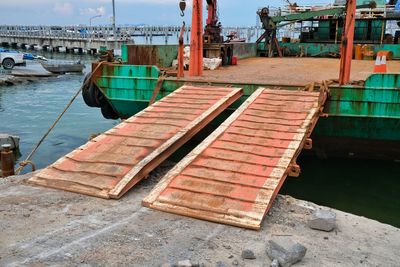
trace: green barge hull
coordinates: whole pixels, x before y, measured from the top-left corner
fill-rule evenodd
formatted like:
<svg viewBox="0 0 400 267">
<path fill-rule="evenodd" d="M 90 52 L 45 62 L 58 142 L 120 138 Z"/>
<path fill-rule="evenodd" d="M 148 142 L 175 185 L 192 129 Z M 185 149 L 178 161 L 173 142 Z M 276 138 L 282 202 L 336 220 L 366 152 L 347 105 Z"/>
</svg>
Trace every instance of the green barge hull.
<svg viewBox="0 0 400 267">
<path fill-rule="evenodd" d="M 390 74 L 371 74 L 362 85 L 349 85 L 343 86 L 329 85 L 330 95 L 324 111 L 325 115 L 319 122 L 313 133 L 314 145 L 314 152 L 321 156 L 331 155 L 343 157 L 352 156 L 396 160 L 400 160 L 400 74 L 394 73 Z M 128 118 L 147 107 L 161 75 L 161 71 L 155 66 L 131 65 L 106 63 L 100 68 L 98 73 L 94 75 L 94 82 L 119 118 L 123 119 Z M 239 87 L 244 89 L 245 95 L 230 107 L 231 108 L 216 120 L 214 124 L 220 123 L 248 97 L 260 87 L 295 90 L 304 90 L 304 86 L 278 84 L 252 83 L 244 83 L 217 81 L 170 78 L 166 77 L 157 96 L 157 100 L 166 96 L 185 84 L 225 86 Z"/>
</svg>

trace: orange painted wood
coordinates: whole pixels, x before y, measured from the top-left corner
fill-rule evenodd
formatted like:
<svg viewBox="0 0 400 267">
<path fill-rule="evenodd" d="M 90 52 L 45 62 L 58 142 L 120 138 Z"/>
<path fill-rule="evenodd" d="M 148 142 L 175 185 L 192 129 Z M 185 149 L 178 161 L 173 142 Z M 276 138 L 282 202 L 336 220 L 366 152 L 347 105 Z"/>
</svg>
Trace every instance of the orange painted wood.
<svg viewBox="0 0 400 267">
<path fill-rule="evenodd" d="M 288 174 L 291 166 L 296 160 L 319 117 L 320 109 L 326 99 L 326 93 L 290 91 L 281 91 L 265 89 L 259 89 L 225 122 L 201 144 L 171 170 L 143 201 L 145 206 L 164 211 L 206 220 L 253 229 L 260 229 L 262 221 L 272 204 Z"/>
<path fill-rule="evenodd" d="M 242 90 L 237 88 L 203 87 L 184 86 L 146 109 L 67 155 L 39 173 L 28 181 L 33 184 L 105 198 L 119 198 L 155 168 L 164 160 L 197 133 L 225 109 L 242 96 Z"/>
</svg>

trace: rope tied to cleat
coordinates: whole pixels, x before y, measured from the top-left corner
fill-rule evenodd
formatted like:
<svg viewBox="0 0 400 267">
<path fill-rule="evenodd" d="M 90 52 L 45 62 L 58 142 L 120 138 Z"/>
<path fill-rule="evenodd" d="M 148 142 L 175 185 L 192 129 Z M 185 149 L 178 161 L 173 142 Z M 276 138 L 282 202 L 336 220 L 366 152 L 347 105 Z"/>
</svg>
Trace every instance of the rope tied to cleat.
<svg viewBox="0 0 400 267">
<path fill-rule="evenodd" d="M 69 109 L 78 96 L 81 92 L 85 86 L 87 86 L 90 82 L 94 73 L 96 73 L 98 69 L 102 66 L 105 61 L 101 61 L 98 65 L 89 75 L 85 82 L 81 85 L 80 89 L 76 92 L 65 108 L 62 112 L 57 118 L 52 125 L 43 136 L 25 160 L 19 163 L 19 166 L 16 171 L 16 175 L 19 175 L 23 170 L 26 166 L 31 165 L 32 167 L 31 172 L 35 171 L 36 167 L 32 159 L 33 156 L 44 141 L 59 122 L 64 115 Z"/>
</svg>

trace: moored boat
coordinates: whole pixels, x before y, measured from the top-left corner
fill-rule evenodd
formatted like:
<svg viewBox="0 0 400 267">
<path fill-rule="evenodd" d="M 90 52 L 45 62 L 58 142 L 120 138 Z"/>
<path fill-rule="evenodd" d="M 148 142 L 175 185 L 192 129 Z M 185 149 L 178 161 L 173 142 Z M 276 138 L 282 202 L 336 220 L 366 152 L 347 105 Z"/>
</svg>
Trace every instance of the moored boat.
<svg viewBox="0 0 400 267">
<path fill-rule="evenodd" d="M 106 118 L 128 118 L 146 108 L 155 90 L 159 90 L 156 99 L 160 99 L 187 83 L 199 86 L 204 85 L 227 86 L 243 88 L 246 95 L 230 108 L 235 109 L 260 87 L 297 90 L 318 90 L 321 85 L 329 88 L 330 96 L 323 112 L 324 117 L 320 119 L 313 133 L 314 145 L 314 152 L 323 157 L 330 155 L 345 157 L 362 157 L 399 160 L 400 148 L 400 73 L 374 73 L 374 64 L 372 60 L 355 62 L 352 79 L 359 82 L 340 85 L 334 81 L 339 75 L 338 59 L 327 61 L 321 59 L 299 58 L 275 59 L 256 57 L 265 54 L 265 43 L 235 43 L 229 47 L 233 56 L 243 61 L 236 67 L 225 67 L 215 72 L 206 72 L 203 77 L 191 78 L 164 77 L 159 69 L 169 68 L 177 55 L 178 47 L 157 45 L 150 46 L 128 45 L 122 48 L 122 64 L 106 63 L 99 67 L 98 72 L 93 74 L 91 89 L 84 92 L 84 98 L 98 104 Z M 371 24 L 370 33 L 380 30 L 378 36 L 382 38 L 382 29 L 386 24 L 386 17 L 370 19 L 376 22 Z M 378 51 L 385 50 L 393 51 L 393 58 L 397 58 L 400 45 L 393 40 L 393 44 L 375 45 Z M 329 13 L 343 14 L 343 7 L 331 10 L 305 15 L 306 20 Z M 398 71 L 400 66 L 398 61 L 389 61 L 389 70 Z M 280 18 L 283 22 L 289 20 L 300 20 L 304 14 L 290 17 Z M 216 123 L 221 123 L 230 114 L 226 111 Z M 376 56 L 376 51 L 370 49 L 372 56 Z M 162 77 L 161 88 L 156 88 Z M 370 35 L 366 34 L 365 41 L 370 40 Z M 270 56 L 277 55 L 270 49 Z M 301 45 L 293 42 L 292 47 Z M 305 52 L 303 56 L 311 55 Z M 314 82 L 320 83 L 317 87 Z M 140 55 L 135 51 L 141 51 Z"/>
<path fill-rule="evenodd" d="M 54 62 L 56 63 L 48 62 L 40 62 L 44 69 L 45 69 L 49 72 L 56 74 L 75 73 L 82 73 L 85 67 L 85 65 L 79 62 L 73 63 L 64 63 Z"/>
</svg>

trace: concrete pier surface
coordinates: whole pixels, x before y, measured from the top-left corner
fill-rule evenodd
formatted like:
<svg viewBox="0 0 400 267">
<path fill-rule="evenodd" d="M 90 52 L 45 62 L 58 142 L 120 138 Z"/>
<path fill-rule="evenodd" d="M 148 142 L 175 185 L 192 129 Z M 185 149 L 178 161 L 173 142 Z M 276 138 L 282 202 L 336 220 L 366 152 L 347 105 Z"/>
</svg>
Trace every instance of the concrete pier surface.
<svg viewBox="0 0 400 267">
<path fill-rule="evenodd" d="M 310 229 L 307 223 L 317 205 L 285 196 L 279 196 L 272 209 L 264 221 L 261 231 L 254 231 L 192 219 L 152 210 L 141 206 L 141 201 L 173 164 L 165 162 L 146 179 L 119 201 L 98 199 L 77 194 L 28 185 L 23 182 L 32 175 L 16 176 L 0 180 L 0 266 L 160 266 L 164 264 L 175 264 L 180 261 L 189 260 L 202 266 L 270 266 L 271 262 L 265 251 L 269 240 L 284 239 L 302 243 L 307 249 L 307 255 L 295 266 L 398 266 L 400 259 L 400 229 L 371 220 L 335 210 L 337 227 L 333 232 L 324 232 Z M 256 259 L 242 259 L 243 250 L 252 250 Z"/>
</svg>

